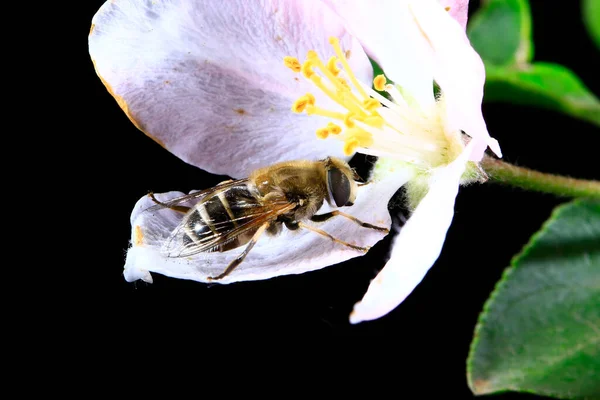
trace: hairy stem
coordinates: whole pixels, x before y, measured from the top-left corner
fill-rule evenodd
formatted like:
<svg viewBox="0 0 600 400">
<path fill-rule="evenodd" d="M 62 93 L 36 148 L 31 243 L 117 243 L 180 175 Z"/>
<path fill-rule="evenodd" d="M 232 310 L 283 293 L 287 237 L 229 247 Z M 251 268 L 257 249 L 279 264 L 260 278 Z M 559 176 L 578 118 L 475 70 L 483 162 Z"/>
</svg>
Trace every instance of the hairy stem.
<svg viewBox="0 0 600 400">
<path fill-rule="evenodd" d="M 600 181 L 576 179 L 563 176 L 544 173 L 513 165 L 485 155 L 481 165 L 489 176 L 491 180 L 510 185 L 520 187 L 525 189 L 569 197 L 600 197 Z"/>
</svg>

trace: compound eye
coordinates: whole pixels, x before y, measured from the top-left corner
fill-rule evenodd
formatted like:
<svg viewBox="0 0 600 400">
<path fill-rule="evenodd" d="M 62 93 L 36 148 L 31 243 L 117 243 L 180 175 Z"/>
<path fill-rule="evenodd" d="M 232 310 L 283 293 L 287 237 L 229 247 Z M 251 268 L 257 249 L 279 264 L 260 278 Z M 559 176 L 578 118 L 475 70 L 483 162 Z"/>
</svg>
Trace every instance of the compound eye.
<svg viewBox="0 0 600 400">
<path fill-rule="evenodd" d="M 347 176 L 341 171 L 337 168 L 333 167 L 327 171 L 327 183 L 330 200 L 332 198 L 338 208 L 339 207 L 352 204 L 349 201 L 351 193 L 351 184 Z"/>
</svg>

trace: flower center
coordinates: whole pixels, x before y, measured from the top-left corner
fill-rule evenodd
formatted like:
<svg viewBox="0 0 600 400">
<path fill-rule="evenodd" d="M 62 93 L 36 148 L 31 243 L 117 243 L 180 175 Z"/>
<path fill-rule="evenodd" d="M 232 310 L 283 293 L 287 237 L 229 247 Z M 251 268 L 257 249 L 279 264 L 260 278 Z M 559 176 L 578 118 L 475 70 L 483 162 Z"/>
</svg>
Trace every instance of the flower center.
<svg viewBox="0 0 600 400">
<path fill-rule="evenodd" d="M 387 99 L 365 84 L 359 81 L 351 69 L 337 38 L 329 38 L 336 55 L 331 57 L 326 63 L 321 60 L 315 51 L 310 50 L 305 61 L 301 63 L 297 58 L 288 56 L 284 58 L 284 64 L 293 71 L 301 74 L 330 99 L 335 103 L 334 109 L 319 106 L 314 95 L 309 92 L 295 101 L 292 107 L 292 112 L 326 117 L 335 121 L 317 130 L 316 135 L 322 139 L 333 137 L 342 141 L 345 154 L 350 155 L 357 151 L 371 155 L 396 158 L 410 163 L 418 167 L 427 169 L 448 163 L 456 153 L 456 144 L 461 147 L 459 133 L 448 135 L 444 128 L 444 118 L 443 101 L 438 101 L 431 110 L 423 110 L 406 102 L 396 86 L 388 84 L 384 75 L 375 76 L 373 86 L 376 90 L 386 92 L 392 100 Z"/>
</svg>

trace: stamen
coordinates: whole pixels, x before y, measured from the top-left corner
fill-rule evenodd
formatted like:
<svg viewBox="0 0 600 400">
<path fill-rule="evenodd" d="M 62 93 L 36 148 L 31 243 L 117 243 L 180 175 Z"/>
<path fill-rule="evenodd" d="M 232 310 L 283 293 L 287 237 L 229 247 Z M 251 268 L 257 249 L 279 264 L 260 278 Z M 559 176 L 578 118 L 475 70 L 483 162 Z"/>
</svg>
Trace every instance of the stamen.
<svg viewBox="0 0 600 400">
<path fill-rule="evenodd" d="M 351 91 L 351 88 L 347 81 L 343 78 L 338 77 L 338 82 L 343 86 L 346 91 Z"/>
<path fill-rule="evenodd" d="M 311 82 L 325 93 L 329 97 L 334 101 L 342 106 L 347 109 L 357 114 L 364 114 L 360 107 L 356 105 L 351 102 L 347 101 L 347 98 L 344 94 L 344 92 L 335 93 L 325 86 L 320 76 L 318 76 L 315 74 L 310 77 Z M 341 85 L 334 76 L 333 78 L 338 85 L 339 85 L 338 90 L 341 88 Z"/>
<path fill-rule="evenodd" d="M 345 155 L 349 156 L 353 154 L 358 146 L 358 140 L 354 139 L 350 139 L 344 143 L 343 150 Z"/>
<path fill-rule="evenodd" d="M 310 62 L 312 67 L 318 68 L 323 74 L 333 85 L 338 91 L 337 96 L 331 98 L 339 104 L 357 114 L 365 115 L 362 109 L 362 102 L 356 97 L 352 91 L 348 91 L 346 86 L 343 85 L 336 77 L 323 63 L 314 50 L 309 50 L 307 56 L 307 62 Z M 314 80 L 312 82 L 316 84 Z M 312 75 L 310 79 L 312 80 Z M 342 93 L 338 92 L 342 91 Z"/>
<path fill-rule="evenodd" d="M 337 112 L 331 111 L 315 106 L 311 106 L 309 105 L 306 109 L 307 115 L 318 115 L 343 121 L 346 116 L 345 114 Z"/>
<path fill-rule="evenodd" d="M 312 60 L 317 59 L 319 58 L 317 52 L 313 50 L 308 50 L 307 55 L 307 59 Z"/>
<path fill-rule="evenodd" d="M 386 91 L 389 96 L 390 96 L 394 103 L 398 104 L 402 104 L 406 106 L 408 106 L 408 102 L 407 101 L 402 94 L 395 85 L 388 84 L 387 86 L 386 84 Z"/>
<path fill-rule="evenodd" d="M 385 86 L 387 82 L 386 78 L 383 74 L 379 74 L 381 75 L 376 76 L 373 81 L 373 85 L 376 91 L 384 91 L 386 87 L 387 86 Z"/>
<path fill-rule="evenodd" d="M 358 146 L 367 148 L 373 145 L 374 142 L 372 134 L 361 128 L 355 127 L 357 128 L 351 128 L 346 131 L 346 141 L 352 141 L 356 140 Z"/>
<path fill-rule="evenodd" d="M 369 98 L 369 97 L 362 88 L 352 71 L 347 61 L 345 56 L 342 51 L 340 46 L 339 41 L 336 37 L 330 37 L 329 42 L 333 47 L 344 69 L 348 75 L 351 81 L 355 87 L 364 98 Z"/>
<path fill-rule="evenodd" d="M 301 71 L 301 65 L 299 61 L 296 57 L 289 56 L 285 56 L 284 59 L 284 65 L 289 68 L 296 73 Z"/>
<path fill-rule="evenodd" d="M 312 63 L 309 59 L 302 64 L 301 69 L 302 74 L 308 79 L 310 79 L 314 76 L 314 72 Z"/>
<path fill-rule="evenodd" d="M 292 107 L 292 111 L 295 113 L 301 113 L 309 106 L 314 106 L 315 102 L 315 98 L 312 94 L 308 93 L 307 94 L 301 97 L 295 101 Z"/>
<path fill-rule="evenodd" d="M 328 137 L 329 133 L 329 132 L 328 128 L 318 128 L 316 132 L 316 136 L 320 139 L 325 139 Z"/>
<path fill-rule="evenodd" d="M 363 102 L 363 106 L 369 111 L 372 111 L 381 106 L 381 104 L 376 99 L 370 98 Z"/>
<path fill-rule="evenodd" d="M 383 118 L 380 116 L 371 116 L 366 118 L 363 122 L 364 123 L 368 125 L 379 129 L 383 128 L 385 122 Z"/>
<path fill-rule="evenodd" d="M 328 60 L 327 64 L 327 68 L 332 74 L 336 76 L 340 73 L 341 69 L 337 67 L 336 62 L 337 62 L 337 58 L 334 56 L 333 56 Z"/>
<path fill-rule="evenodd" d="M 348 113 L 344 118 L 343 120 L 346 127 L 348 128 L 352 128 L 356 125 L 355 124 L 353 121 L 353 120 L 356 116 L 352 113 Z"/>
<path fill-rule="evenodd" d="M 331 122 L 330 121 L 326 127 L 317 129 L 316 134 L 318 138 L 323 139 L 327 138 L 330 134 L 334 135 L 338 135 L 342 130 L 342 128 L 335 124 Z"/>
<path fill-rule="evenodd" d="M 327 126 L 328 129 L 330 133 L 334 135 L 339 135 L 337 134 L 341 133 L 342 129 L 341 127 L 331 122 L 329 122 Z"/>
<path fill-rule="evenodd" d="M 343 109 L 339 112 L 315 106 L 315 96 L 309 93 L 294 101 L 292 112 L 323 116 L 331 120 L 339 121 L 338 124 L 331 122 L 316 130 L 316 136 L 322 140 L 334 135 L 343 142 L 343 150 L 346 155 L 350 155 L 357 151 L 373 155 L 393 157 L 421 166 L 437 165 L 442 162 L 438 158 L 444 158 L 443 149 L 447 144 L 440 127 L 439 118 L 431 118 L 427 110 L 414 109 L 397 87 L 388 83 L 385 75 L 381 74 L 374 78 L 371 85 L 359 81 L 351 70 L 337 38 L 330 38 L 329 42 L 337 54 L 324 63 L 314 50 L 308 51 L 306 60 L 302 63 L 290 56 L 284 58 L 285 65 L 296 72 L 300 72 L 321 91 Z M 391 95 L 390 100 L 381 95 L 382 90 Z"/>
</svg>

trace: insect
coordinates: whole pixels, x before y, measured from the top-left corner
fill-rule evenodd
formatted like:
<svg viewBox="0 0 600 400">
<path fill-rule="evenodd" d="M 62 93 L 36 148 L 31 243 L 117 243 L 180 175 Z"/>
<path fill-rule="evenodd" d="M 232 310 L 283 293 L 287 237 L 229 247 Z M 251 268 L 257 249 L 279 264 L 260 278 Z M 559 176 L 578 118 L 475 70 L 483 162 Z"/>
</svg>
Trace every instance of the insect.
<svg viewBox="0 0 600 400">
<path fill-rule="evenodd" d="M 316 214 L 326 200 L 333 207 L 352 206 L 356 196 L 357 188 L 360 184 L 356 181 L 358 177 L 346 162 L 337 158 L 329 157 L 318 161 L 307 161 L 303 160 L 283 162 L 256 170 L 246 179 L 225 181 L 211 188 L 179 197 L 166 202 L 159 202 L 151 192 L 150 197 L 157 204 L 149 209 L 168 208 L 185 214 L 178 226 L 173 230 L 162 246 L 163 253 L 168 257 L 187 257 L 201 252 L 228 251 L 245 245 L 244 249 L 227 267 L 220 275 L 207 278 L 215 281 L 224 278 L 240 265 L 262 235 L 278 235 L 284 226 L 289 230 L 305 229 L 328 238 L 335 242 L 362 252 L 367 252 L 369 248 L 356 246 L 341 240 L 318 228 L 307 224 L 303 221 L 322 222 L 336 216 L 347 218 L 364 227 L 388 233 L 389 229 L 367 223 L 341 211 L 337 210 L 318 215 Z M 192 207 L 181 205 L 191 200 L 197 201 Z"/>
</svg>

